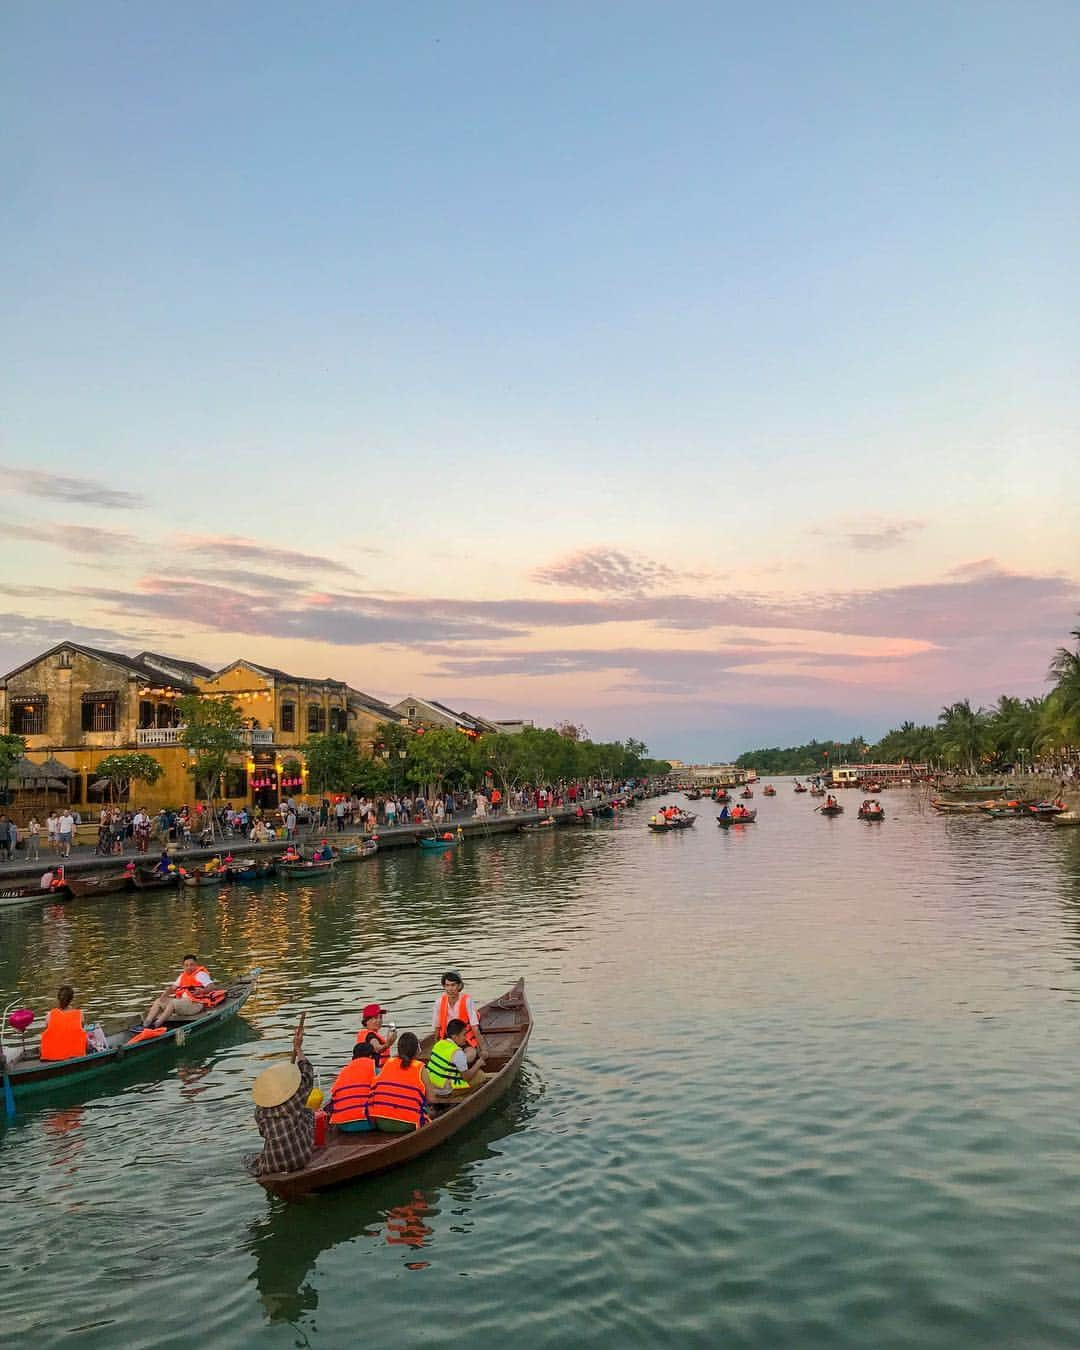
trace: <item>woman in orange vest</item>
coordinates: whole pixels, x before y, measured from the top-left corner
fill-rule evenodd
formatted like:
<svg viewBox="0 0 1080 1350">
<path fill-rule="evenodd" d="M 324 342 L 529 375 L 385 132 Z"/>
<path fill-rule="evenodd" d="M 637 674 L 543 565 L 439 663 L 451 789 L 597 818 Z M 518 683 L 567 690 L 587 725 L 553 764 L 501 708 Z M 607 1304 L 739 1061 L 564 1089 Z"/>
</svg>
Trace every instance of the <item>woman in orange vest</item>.
<svg viewBox="0 0 1080 1350">
<path fill-rule="evenodd" d="M 83 1023 L 81 1009 L 70 1007 L 74 997 L 74 989 L 69 985 L 62 985 L 57 991 L 57 1006 L 47 1014 L 39 1051 L 41 1060 L 56 1061 L 81 1057 L 88 1052 L 88 1035 Z"/>
<path fill-rule="evenodd" d="M 468 1060 L 471 1064 L 481 1052 L 487 1053 L 480 1027 L 479 1018 L 472 996 L 464 992 L 464 983 L 459 972 L 451 970 L 444 973 L 441 982 L 444 992 L 436 1002 L 433 1010 L 432 1027 L 439 1040 L 445 1038 L 447 1024 L 457 1017 L 467 1025 L 465 1052 Z"/>
<path fill-rule="evenodd" d="M 389 1060 L 375 1080 L 367 1108 L 368 1117 L 380 1131 L 397 1134 L 411 1132 L 421 1127 L 427 1120 L 426 1105 L 436 1099 L 426 1069 L 419 1059 L 419 1041 L 413 1033 L 407 1031 L 399 1038 L 397 1056 Z"/>
<path fill-rule="evenodd" d="M 376 1063 L 374 1050 L 368 1042 L 354 1044 L 351 1061 L 338 1074 L 331 1091 L 329 1110 L 331 1124 L 339 1130 L 352 1133 L 372 1131 L 376 1127 L 368 1120 L 368 1106 L 376 1080 Z"/>
</svg>

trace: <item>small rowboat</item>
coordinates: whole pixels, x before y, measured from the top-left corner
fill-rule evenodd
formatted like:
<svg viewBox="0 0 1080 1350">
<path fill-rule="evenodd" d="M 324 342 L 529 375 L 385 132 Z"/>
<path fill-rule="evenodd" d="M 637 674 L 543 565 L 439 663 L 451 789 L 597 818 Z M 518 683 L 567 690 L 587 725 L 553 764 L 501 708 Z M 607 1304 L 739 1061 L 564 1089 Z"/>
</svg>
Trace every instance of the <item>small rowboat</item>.
<svg viewBox="0 0 1080 1350">
<path fill-rule="evenodd" d="M 795 794 L 806 793 L 808 790 L 802 783 L 797 781 L 794 786 L 793 790 Z"/>
<path fill-rule="evenodd" d="M 66 885 L 71 894 L 77 899 L 92 898 L 100 895 L 111 894 L 133 889 L 132 872 L 126 870 L 118 873 L 99 873 L 80 876 L 65 876 Z"/>
<path fill-rule="evenodd" d="M 518 828 L 520 832 L 533 832 L 554 827 L 556 824 L 555 818 L 550 816 L 546 818 L 536 822 L 521 824 Z M 587 811 L 586 816 L 590 815 Z"/>
<path fill-rule="evenodd" d="M 689 828 L 693 826 L 696 820 L 696 814 L 683 812 L 681 816 L 670 819 L 650 819 L 647 826 L 652 832 L 663 833 L 670 831 Z"/>
<path fill-rule="evenodd" d="M 741 798 L 746 799 L 752 799 L 754 795 L 753 790 L 747 787 L 740 794 Z"/>
<path fill-rule="evenodd" d="M 315 862 L 310 860 L 287 862 L 278 860 L 276 869 L 281 873 L 288 876 L 308 876 L 329 874 L 332 870 L 334 865 L 333 860 Z"/>
<path fill-rule="evenodd" d="M 228 880 L 224 869 L 211 872 L 196 871 L 191 873 L 185 873 L 182 877 L 182 882 L 185 887 L 194 888 L 209 888 L 213 887 L 220 888 Z"/>
<path fill-rule="evenodd" d="M 451 849 L 457 846 L 460 841 L 456 836 L 448 839 L 440 837 L 433 837 L 423 838 L 418 841 L 420 849 L 427 851 L 442 851 Z"/>
<path fill-rule="evenodd" d="M 688 800 L 700 800 L 702 796 L 701 790 L 696 790 L 688 791 L 685 794 Z"/>
<path fill-rule="evenodd" d="M 0 891 L 0 908 L 24 904 L 34 901 L 45 902 L 68 899 L 70 894 L 65 883 L 43 890 L 38 882 L 5 886 Z"/>
<path fill-rule="evenodd" d="M 327 1145 L 315 1151 L 307 1167 L 296 1172 L 259 1175 L 256 1179 L 266 1190 L 290 1201 L 362 1177 L 385 1171 L 415 1159 L 439 1146 L 496 1102 L 508 1091 L 522 1065 L 533 1024 L 521 979 L 505 995 L 479 1008 L 479 1022 L 488 1050 L 486 1069 L 490 1077 L 474 1090 L 444 1105 L 436 1106 L 433 1120 L 412 1133 L 395 1135 L 378 1132 L 351 1134 L 330 1130 Z M 421 1044 L 421 1055 L 427 1054 L 436 1039 L 430 1034 Z"/>
<path fill-rule="evenodd" d="M 860 808 L 857 813 L 858 819 L 869 821 L 883 821 L 885 817 L 884 808 L 872 809 L 868 809 Z"/>
<path fill-rule="evenodd" d="M 757 814 L 756 809 L 746 811 L 745 815 L 737 816 L 717 817 L 717 823 L 719 827 L 724 828 L 741 825 L 755 823 Z"/>
<path fill-rule="evenodd" d="M 832 817 L 843 813 L 844 807 L 838 804 L 831 806 L 823 806 L 816 809 L 824 816 Z"/>
<path fill-rule="evenodd" d="M 767 786 L 763 790 L 763 795 L 770 797 L 776 796 L 777 794 L 775 787 Z"/>
<path fill-rule="evenodd" d="M 378 840 L 373 838 L 356 844 L 344 846 L 338 851 L 337 858 L 341 861 L 358 861 L 372 856 L 377 852 L 379 847 Z"/>
<path fill-rule="evenodd" d="M 809 791 L 810 795 L 816 797 L 824 797 L 827 791 L 823 788 L 811 788 Z M 804 787 L 801 791 L 808 791 Z"/>
<path fill-rule="evenodd" d="M 1053 819 L 1053 823 L 1057 826 L 1080 826 L 1080 812 L 1072 811 L 1067 811 L 1057 815 Z"/>
<path fill-rule="evenodd" d="M 224 1001 L 195 1018 L 179 1023 L 168 1023 L 163 1034 L 132 1045 L 128 1044 L 139 1028 L 138 1024 L 109 1035 L 107 1048 L 73 1059 L 58 1061 L 41 1061 L 36 1046 L 23 1054 L 8 1047 L 6 1060 L 0 1057 L 16 1096 L 54 1086 L 65 1086 L 74 1081 L 97 1076 L 112 1069 L 137 1063 L 159 1051 L 185 1044 L 191 1037 L 202 1034 L 221 1025 L 242 1007 L 256 987 L 258 971 L 254 969 L 249 976 L 226 986 Z"/>
<path fill-rule="evenodd" d="M 153 870 L 137 870 L 131 877 L 133 888 L 140 891 L 148 891 L 174 888 L 178 885 L 180 878 L 178 871 L 163 874 Z"/>
<path fill-rule="evenodd" d="M 233 882 L 251 883 L 271 877 L 276 874 L 276 863 L 272 860 L 264 862 L 258 862 L 254 860 L 241 860 L 228 868 L 228 879 Z"/>
</svg>

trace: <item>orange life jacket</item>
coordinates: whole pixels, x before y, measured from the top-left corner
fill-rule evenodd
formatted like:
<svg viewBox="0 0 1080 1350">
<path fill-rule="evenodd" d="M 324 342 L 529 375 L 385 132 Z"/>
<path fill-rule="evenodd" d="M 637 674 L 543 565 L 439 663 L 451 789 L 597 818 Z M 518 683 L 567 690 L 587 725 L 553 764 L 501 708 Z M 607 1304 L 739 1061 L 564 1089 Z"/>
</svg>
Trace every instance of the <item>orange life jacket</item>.
<svg viewBox="0 0 1080 1350">
<path fill-rule="evenodd" d="M 422 1077 L 422 1066 L 420 1060 L 415 1060 L 405 1069 L 399 1057 L 393 1057 L 375 1079 L 367 1107 L 368 1117 L 402 1121 L 414 1124 L 419 1128 L 425 1121 L 426 1092 Z"/>
<path fill-rule="evenodd" d="M 182 971 L 176 983 L 176 997 L 186 997 L 201 1004 L 205 1007 L 213 1007 L 223 1002 L 226 996 L 223 990 L 212 991 L 200 984 L 196 977 L 200 972 L 209 976 L 209 972 L 206 967 L 200 965 L 192 972 Z"/>
<path fill-rule="evenodd" d="M 458 1002 L 451 1011 L 448 994 L 443 994 L 439 1005 L 438 1024 L 439 1039 L 445 1038 L 447 1025 L 450 1020 L 458 1018 L 466 1023 L 466 1043 L 478 1048 L 478 1040 L 475 1029 L 468 1018 L 468 1001 L 470 996 L 463 991 L 459 997 Z"/>
<path fill-rule="evenodd" d="M 40 1043 L 40 1056 L 42 1060 L 57 1061 L 80 1057 L 86 1054 L 88 1041 L 87 1034 L 82 1025 L 82 1014 L 80 1009 L 70 1008 L 63 1010 L 54 1007 L 47 1015 Z"/>
<path fill-rule="evenodd" d="M 372 1029 L 361 1029 L 356 1035 L 356 1043 L 362 1043 L 370 1041 L 373 1036 L 376 1042 L 371 1045 L 376 1054 L 374 1062 L 377 1069 L 381 1069 L 390 1056 L 387 1039 L 379 1031 Z"/>
<path fill-rule="evenodd" d="M 349 1061 L 335 1079 L 331 1093 L 330 1106 L 331 1122 L 335 1124 L 366 1119 L 368 1104 L 376 1078 L 376 1062 L 368 1057 Z"/>
</svg>

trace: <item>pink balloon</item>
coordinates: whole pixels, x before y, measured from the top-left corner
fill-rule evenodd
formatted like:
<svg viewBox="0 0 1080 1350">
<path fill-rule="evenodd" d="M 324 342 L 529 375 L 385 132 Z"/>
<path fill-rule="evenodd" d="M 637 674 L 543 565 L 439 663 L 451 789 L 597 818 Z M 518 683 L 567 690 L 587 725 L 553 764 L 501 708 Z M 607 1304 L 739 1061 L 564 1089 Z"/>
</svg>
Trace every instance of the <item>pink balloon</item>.
<svg viewBox="0 0 1080 1350">
<path fill-rule="evenodd" d="M 34 1019 L 34 1011 L 28 1008 L 20 1008 L 12 1011 L 8 1016 L 8 1021 L 9 1025 L 19 1032 L 23 1032 L 30 1026 Z"/>
</svg>

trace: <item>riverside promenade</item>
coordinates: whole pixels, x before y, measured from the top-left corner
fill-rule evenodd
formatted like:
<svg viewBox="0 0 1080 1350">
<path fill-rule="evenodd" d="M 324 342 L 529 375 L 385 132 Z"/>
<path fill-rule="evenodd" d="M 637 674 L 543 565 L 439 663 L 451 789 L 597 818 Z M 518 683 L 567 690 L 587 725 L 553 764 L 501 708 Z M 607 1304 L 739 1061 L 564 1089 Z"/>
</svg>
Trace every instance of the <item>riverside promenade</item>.
<svg viewBox="0 0 1080 1350">
<path fill-rule="evenodd" d="M 449 830 L 466 838 L 483 837 L 517 832 L 521 826 L 534 824 L 553 816 L 558 824 L 571 823 L 582 805 L 587 811 L 599 806 L 612 806 L 624 799 L 618 794 L 548 809 L 511 812 L 466 817 L 458 815 L 436 828 L 429 823 L 401 825 L 370 832 L 358 829 L 342 831 L 305 828 L 296 832 L 295 844 L 307 848 L 324 838 L 336 847 L 373 839 L 378 841 L 380 850 L 415 847 L 420 839 L 435 837 Z M 260 845 L 235 835 L 221 838 L 213 845 L 186 847 L 152 841 L 147 853 L 137 853 L 129 841 L 124 853 L 104 856 L 97 854 L 90 844 L 74 848 L 67 859 L 60 859 L 44 845 L 38 862 L 21 858 L 0 864 L 0 879 L 21 881 L 38 877 L 46 870 L 62 862 L 67 873 L 76 875 L 98 871 L 115 871 L 131 860 L 148 867 L 154 866 L 164 848 L 175 861 L 196 863 L 226 853 L 247 857 L 265 857 L 279 855 L 288 843 L 283 837 Z"/>
</svg>

